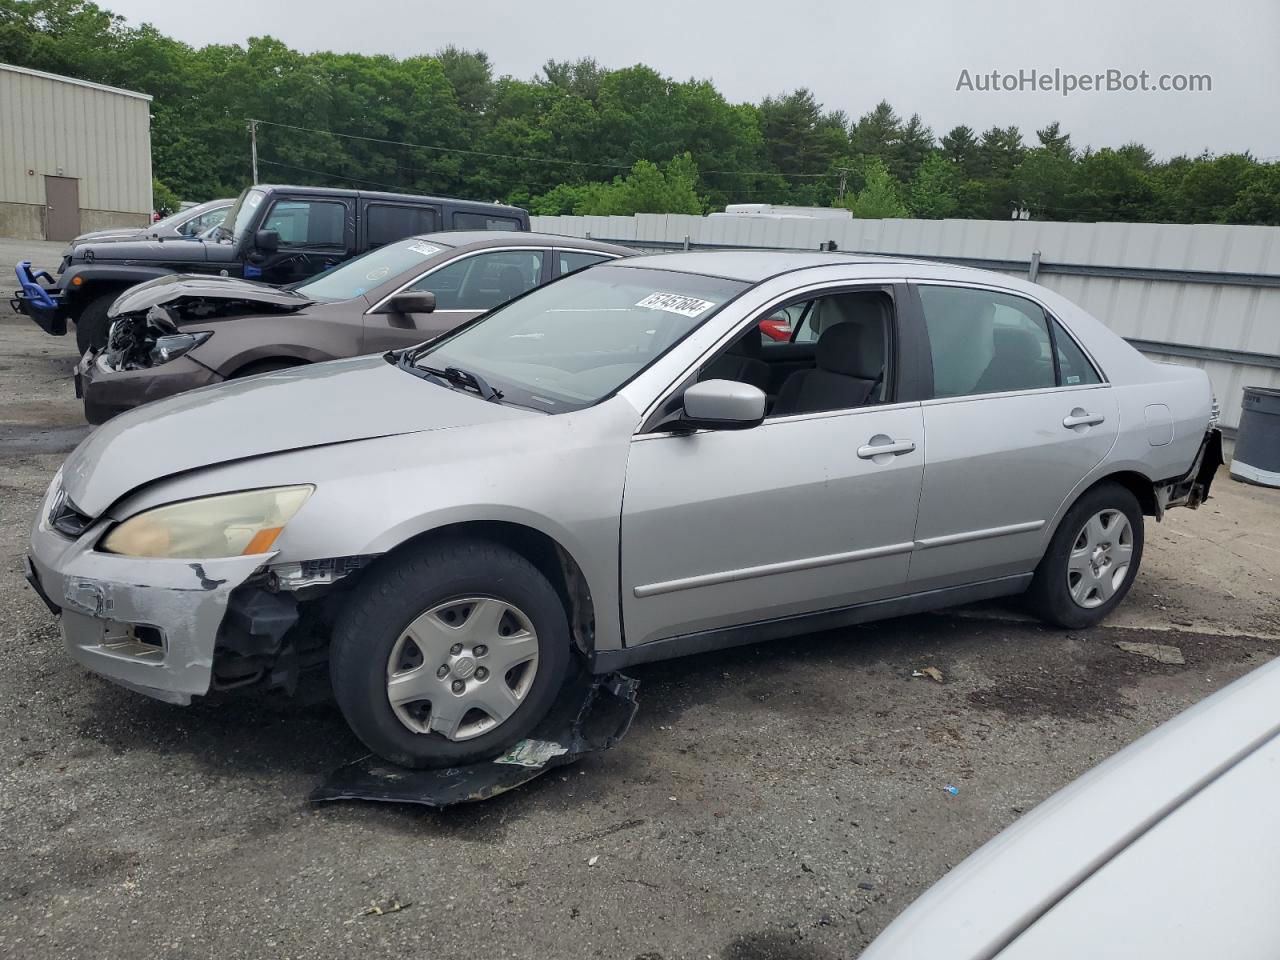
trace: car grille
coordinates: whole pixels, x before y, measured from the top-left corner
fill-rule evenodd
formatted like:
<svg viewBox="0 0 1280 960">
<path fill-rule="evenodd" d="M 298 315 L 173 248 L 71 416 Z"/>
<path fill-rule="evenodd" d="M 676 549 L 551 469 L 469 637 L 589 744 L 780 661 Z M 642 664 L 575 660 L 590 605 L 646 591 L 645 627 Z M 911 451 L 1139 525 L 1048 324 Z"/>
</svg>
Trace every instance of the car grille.
<svg viewBox="0 0 1280 960">
<path fill-rule="evenodd" d="M 87 529 L 92 522 L 92 518 L 79 511 L 70 501 L 64 488 L 59 487 L 52 500 L 48 515 L 48 521 L 51 527 L 68 537 L 77 538 Z"/>
</svg>

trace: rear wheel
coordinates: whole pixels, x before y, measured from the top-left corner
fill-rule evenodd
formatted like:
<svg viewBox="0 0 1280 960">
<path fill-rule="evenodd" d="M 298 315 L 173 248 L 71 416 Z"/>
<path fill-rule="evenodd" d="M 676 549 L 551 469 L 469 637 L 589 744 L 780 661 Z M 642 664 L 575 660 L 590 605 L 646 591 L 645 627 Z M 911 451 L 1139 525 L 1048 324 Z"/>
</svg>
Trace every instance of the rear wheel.
<svg viewBox="0 0 1280 960">
<path fill-rule="evenodd" d="M 571 656 L 568 622 L 561 600 L 549 581 L 526 558 L 497 544 L 479 540 L 461 540 L 412 548 L 375 571 L 356 589 L 335 625 L 330 656 L 331 681 L 337 701 L 353 731 L 372 751 L 399 765 L 422 768 L 468 763 L 491 758 L 527 735 L 550 709 L 567 675 Z"/>
<path fill-rule="evenodd" d="M 1131 587 L 1140 566 L 1144 543 L 1143 516 L 1137 499 L 1128 489 L 1116 483 L 1103 483 L 1085 493 L 1064 516 L 1037 570 L 1027 598 L 1033 612 L 1046 623 L 1067 628 L 1081 628 L 1097 624 L 1122 602 Z"/>
<path fill-rule="evenodd" d="M 119 295 L 119 291 L 113 291 L 96 296 L 88 302 L 75 320 L 75 332 L 77 347 L 82 355 L 91 350 L 97 350 L 105 346 L 110 324 L 107 313 L 111 305 Z"/>
</svg>

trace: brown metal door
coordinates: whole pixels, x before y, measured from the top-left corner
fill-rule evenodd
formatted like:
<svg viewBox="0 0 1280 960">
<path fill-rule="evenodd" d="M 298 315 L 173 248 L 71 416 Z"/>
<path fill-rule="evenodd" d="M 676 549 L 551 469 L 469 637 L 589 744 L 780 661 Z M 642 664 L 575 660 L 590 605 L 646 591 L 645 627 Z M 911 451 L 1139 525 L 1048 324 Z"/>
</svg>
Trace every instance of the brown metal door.
<svg viewBox="0 0 1280 960">
<path fill-rule="evenodd" d="M 80 212 L 78 196 L 78 178 L 45 175 L 44 179 L 46 194 L 46 239 L 61 241 L 71 240 L 80 233 Z"/>
</svg>

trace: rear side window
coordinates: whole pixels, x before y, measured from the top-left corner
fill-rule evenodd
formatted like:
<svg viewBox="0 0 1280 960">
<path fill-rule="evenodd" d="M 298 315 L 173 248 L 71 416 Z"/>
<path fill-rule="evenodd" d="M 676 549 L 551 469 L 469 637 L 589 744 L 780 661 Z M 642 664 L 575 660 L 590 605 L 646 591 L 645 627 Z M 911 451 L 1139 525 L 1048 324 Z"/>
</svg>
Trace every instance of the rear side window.
<svg viewBox="0 0 1280 960">
<path fill-rule="evenodd" d="M 1065 386 L 1097 384 L 1102 382 L 1101 376 L 1080 348 L 1056 319 L 1050 318 L 1053 332 L 1061 378 L 1061 384 Z"/>
<path fill-rule="evenodd" d="M 521 225 L 518 219 L 486 214 L 454 212 L 452 216 L 452 225 L 454 230 L 519 230 Z"/>
<path fill-rule="evenodd" d="M 559 273 L 564 275 L 611 258 L 603 254 L 571 251 L 558 251 Z"/>
<path fill-rule="evenodd" d="M 1045 388 L 1056 386 L 1055 368 L 1047 317 L 1038 305 L 1024 298 L 992 291 L 950 286 L 922 284 L 917 286 L 930 342 L 935 397 L 953 397 Z"/>
<path fill-rule="evenodd" d="M 344 247 L 346 208 L 340 201 L 289 199 L 275 202 L 261 228 L 278 232 L 281 247 Z"/>
<path fill-rule="evenodd" d="M 432 207 L 383 203 L 370 203 L 365 209 L 367 245 L 371 248 L 415 235 L 434 232 L 438 229 L 436 212 Z"/>
</svg>

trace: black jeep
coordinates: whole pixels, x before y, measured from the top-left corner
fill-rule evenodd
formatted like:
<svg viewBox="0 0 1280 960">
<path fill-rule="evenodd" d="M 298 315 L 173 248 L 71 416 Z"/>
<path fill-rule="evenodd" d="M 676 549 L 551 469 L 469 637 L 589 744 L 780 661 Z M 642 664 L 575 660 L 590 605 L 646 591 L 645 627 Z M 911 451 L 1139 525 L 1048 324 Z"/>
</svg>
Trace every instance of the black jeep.
<svg viewBox="0 0 1280 960">
<path fill-rule="evenodd" d="M 65 253 L 56 279 L 45 272 L 33 272 L 29 261 L 21 261 L 15 269 L 20 287 L 11 303 L 50 334 L 65 335 L 68 320 L 75 322 L 77 346 L 82 352 L 105 343 L 109 305 L 129 286 L 167 274 L 209 274 L 249 278 L 279 285 L 300 281 L 360 253 L 410 235 L 446 230 L 529 230 L 529 213 L 518 207 L 453 199 L 313 187 L 258 185 L 243 191 L 219 228 L 199 239 L 165 239 L 79 244 Z"/>
</svg>

